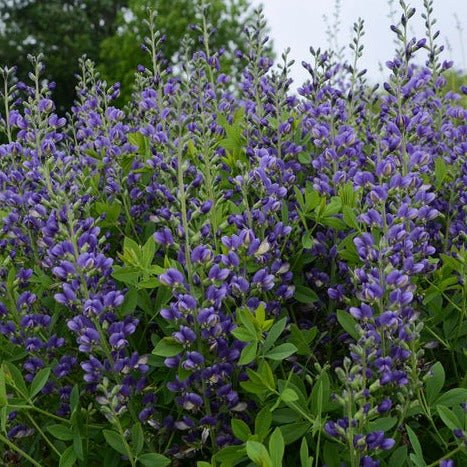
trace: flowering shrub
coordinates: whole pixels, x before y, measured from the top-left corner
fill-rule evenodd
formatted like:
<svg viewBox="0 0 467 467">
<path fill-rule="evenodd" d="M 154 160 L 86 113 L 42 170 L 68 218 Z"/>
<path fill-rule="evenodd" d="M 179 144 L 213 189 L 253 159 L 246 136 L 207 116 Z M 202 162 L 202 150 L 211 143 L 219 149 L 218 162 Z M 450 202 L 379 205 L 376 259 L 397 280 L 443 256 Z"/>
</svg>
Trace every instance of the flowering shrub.
<svg viewBox="0 0 467 467">
<path fill-rule="evenodd" d="M 32 58 L 31 83 L 16 82 L 14 69 L 4 68 L 2 127 L 6 142 L 0 146 L 0 292 L 0 456 L 4 465 L 197 465 L 326 466 L 465 465 L 467 438 L 465 355 L 467 295 L 467 167 L 466 112 L 457 93 L 445 92 L 443 74 L 452 64 L 441 61 L 430 1 L 425 0 L 426 39 L 409 39 L 408 24 L 415 11 L 402 3 L 401 23 L 392 27 L 399 45 L 395 58 L 386 64 L 391 74 L 381 90 L 369 87 L 357 65 L 362 49 L 363 23 L 356 23 L 352 64 L 336 62 L 333 53 L 311 49 L 312 64 L 303 63 L 311 78 L 294 93 L 289 75 L 290 63 L 286 52 L 277 68 L 266 54 L 263 16 L 246 32 L 249 54 L 236 56 L 244 77 L 238 83 L 220 70 L 221 51 L 210 50 L 211 25 L 200 19 L 200 51 L 171 68 L 161 59 L 162 42 L 150 17 L 145 48 L 152 58 L 152 68 L 139 67 L 133 97 L 125 110 L 112 106 L 120 87 L 100 81 L 92 63 L 83 58 L 75 105 L 66 117 L 57 116 L 52 98 L 53 84 L 42 81 L 42 57 Z M 413 56 L 428 51 L 426 66 L 414 65 Z"/>
</svg>

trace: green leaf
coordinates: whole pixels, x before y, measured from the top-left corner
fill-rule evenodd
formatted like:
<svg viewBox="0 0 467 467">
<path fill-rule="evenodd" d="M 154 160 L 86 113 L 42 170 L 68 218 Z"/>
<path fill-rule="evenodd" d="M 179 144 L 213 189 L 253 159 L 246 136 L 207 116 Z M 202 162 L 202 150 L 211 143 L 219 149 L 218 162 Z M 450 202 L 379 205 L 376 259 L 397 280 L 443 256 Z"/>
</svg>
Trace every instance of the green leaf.
<svg viewBox="0 0 467 467">
<path fill-rule="evenodd" d="M 252 313 L 247 309 L 243 308 L 241 308 L 237 310 L 237 317 L 240 321 L 243 326 L 244 327 L 248 330 L 251 335 L 257 335 L 257 332 L 254 323 L 254 317 Z"/>
<path fill-rule="evenodd" d="M 142 281 L 137 284 L 138 289 L 153 289 L 157 288 L 160 284 L 160 282 L 155 278 L 150 278 L 146 280 L 144 280 Z"/>
<path fill-rule="evenodd" d="M 142 455 L 138 457 L 138 461 L 142 464 L 147 467 L 166 467 L 171 463 L 170 459 L 161 454 L 155 453 L 148 453 Z"/>
<path fill-rule="evenodd" d="M 47 431 L 48 431 L 56 438 L 63 441 L 69 441 L 73 439 L 74 435 L 72 431 L 67 425 L 63 424 L 55 424 L 47 427 Z"/>
<path fill-rule="evenodd" d="M 353 242 L 353 238 L 356 236 L 352 233 L 346 237 L 339 243 L 338 247 L 339 257 L 343 259 L 351 264 L 356 264 L 359 260 L 359 256 L 355 245 Z"/>
<path fill-rule="evenodd" d="M 342 211 L 343 209 L 343 219 L 344 221 L 348 226 L 357 230 L 359 230 L 359 225 L 357 219 L 357 217 L 353 209 L 347 206 L 343 206 Z"/>
<path fill-rule="evenodd" d="M 246 442 L 246 451 L 248 456 L 257 466 L 262 467 L 272 467 L 272 462 L 268 452 L 263 444 L 256 441 L 250 441 L 252 440 Z"/>
<path fill-rule="evenodd" d="M 65 449 L 65 451 L 61 454 L 59 463 L 59 467 L 70 467 L 74 465 L 77 459 L 77 457 L 74 451 L 73 446 L 69 446 L 69 447 Z"/>
<path fill-rule="evenodd" d="M 410 427 L 411 426 L 406 425 L 407 434 L 408 434 L 411 444 L 415 454 L 414 460 L 417 464 L 418 465 L 425 465 L 425 462 L 423 456 L 422 448 L 418 439 L 415 433 Z"/>
<path fill-rule="evenodd" d="M 442 157 L 439 157 L 435 159 L 435 173 L 436 187 L 439 188 L 441 187 L 447 175 L 448 171 L 446 163 Z"/>
<path fill-rule="evenodd" d="M 328 441 L 324 442 L 323 455 L 323 460 L 327 467 L 340 467 L 341 464 L 338 446 L 336 443 L 332 443 Z"/>
<path fill-rule="evenodd" d="M 269 452 L 271 460 L 273 467 L 282 467 L 283 464 L 282 461 L 284 455 L 285 445 L 283 437 L 281 432 L 279 428 L 276 428 L 271 435 L 269 441 Z"/>
<path fill-rule="evenodd" d="M 177 355 L 183 350 L 183 346 L 176 341 L 171 337 L 165 337 L 159 341 L 156 345 L 152 352 L 152 354 L 163 357 L 172 357 Z"/>
<path fill-rule="evenodd" d="M 345 223 L 342 219 L 335 217 L 330 216 L 326 217 L 322 217 L 319 222 L 323 225 L 329 226 L 339 231 L 342 231 L 346 229 L 346 225 Z"/>
<path fill-rule="evenodd" d="M 111 227 L 117 224 L 121 211 L 121 204 L 116 201 L 112 203 L 98 202 L 95 203 L 94 208 L 97 215 L 98 216 L 106 215 L 104 219 L 99 221 L 99 224 L 104 227 L 110 226 Z"/>
<path fill-rule="evenodd" d="M 108 445 L 121 454 L 126 455 L 128 454 L 127 450 L 126 450 L 124 441 L 119 433 L 116 432 L 112 430 L 103 430 L 103 434 L 106 441 Z"/>
<path fill-rule="evenodd" d="M 330 383 L 329 378 L 326 371 L 322 371 L 322 372 L 316 381 L 313 387 L 311 395 L 311 411 L 314 415 L 319 416 L 322 414 L 324 408 L 327 404 L 330 397 L 331 390 L 330 389 Z"/>
<path fill-rule="evenodd" d="M 6 390 L 5 373 L 3 365 L 1 365 L 0 368 L 0 407 L 5 407 L 8 403 L 7 393 Z"/>
<path fill-rule="evenodd" d="M 239 365 L 247 365 L 253 361 L 256 357 L 257 351 L 257 346 L 258 348 L 257 342 L 252 342 L 243 348 L 238 362 Z"/>
<path fill-rule="evenodd" d="M 167 304 L 170 299 L 172 295 L 172 292 L 170 288 L 166 286 L 160 286 L 157 292 L 156 299 L 154 306 L 154 311 L 158 312 Z"/>
<path fill-rule="evenodd" d="M 271 348 L 280 336 L 284 330 L 287 322 L 287 318 L 283 318 L 278 321 L 271 327 L 263 344 L 263 351 L 266 352 Z"/>
<path fill-rule="evenodd" d="M 357 330 L 357 322 L 348 312 L 341 310 L 337 310 L 337 319 L 339 323 L 346 332 L 352 337 L 356 340 L 358 340 L 360 336 Z"/>
<path fill-rule="evenodd" d="M 301 467 L 307 467 L 310 465 L 309 460 L 309 450 L 306 438 L 304 437 L 303 436 L 300 448 L 300 457 Z"/>
<path fill-rule="evenodd" d="M 305 212 L 309 213 L 313 210 L 320 204 L 321 200 L 320 194 L 309 185 L 307 185 L 305 192 L 305 199 L 304 204 L 305 208 Z"/>
<path fill-rule="evenodd" d="M 302 244 L 303 248 L 307 249 L 311 249 L 313 245 L 313 240 L 312 240 L 310 232 L 307 232 L 303 235 L 302 240 Z"/>
<path fill-rule="evenodd" d="M 342 202 L 340 198 L 338 197 L 333 197 L 330 203 L 326 205 L 322 213 L 323 218 L 324 217 L 328 217 L 333 216 L 338 213 L 340 212 L 342 206 Z"/>
<path fill-rule="evenodd" d="M 260 395 L 264 394 L 267 389 L 262 383 L 260 384 L 250 381 L 245 381 L 240 383 L 240 386 L 246 391 L 253 394 Z"/>
<path fill-rule="evenodd" d="M 147 267 L 149 267 L 151 264 L 153 260 L 156 250 L 156 244 L 154 239 L 152 235 L 151 234 L 145 244 L 142 248 L 142 253 L 143 265 Z"/>
<path fill-rule="evenodd" d="M 135 423 L 132 428 L 131 431 L 131 438 L 133 451 L 134 453 L 138 454 L 142 451 L 144 444 L 144 435 L 141 423 Z"/>
<path fill-rule="evenodd" d="M 456 405 L 460 404 L 466 400 L 467 400 L 467 389 L 461 388 L 456 388 L 449 390 L 443 394 L 435 401 L 434 405 L 440 405 L 448 407 L 452 407 Z"/>
<path fill-rule="evenodd" d="M 208 463 L 210 462 L 201 461 L 197 461 L 196 467 L 212 467 L 212 464 Z"/>
<path fill-rule="evenodd" d="M 396 424 L 397 422 L 397 418 L 395 417 L 382 417 L 368 423 L 368 427 L 369 431 L 388 431 L 392 429 Z"/>
<path fill-rule="evenodd" d="M 235 465 L 239 461 L 245 457 L 246 451 L 243 446 L 227 446 L 214 454 L 213 459 L 216 462 L 220 462 L 222 466 L 226 466 Z"/>
<path fill-rule="evenodd" d="M 388 465 L 393 466 L 404 466 L 406 462 L 407 458 L 408 451 L 407 446 L 401 446 L 394 451 L 389 459 Z"/>
<path fill-rule="evenodd" d="M 294 423 L 282 425 L 281 424 L 280 429 L 282 434 L 286 445 L 288 445 L 294 442 L 299 439 L 306 433 L 310 430 L 310 424 L 306 422 L 298 422 Z"/>
<path fill-rule="evenodd" d="M 148 137 L 139 132 L 132 132 L 134 133 L 129 133 L 127 137 L 130 144 L 137 146 L 139 154 L 143 156 L 147 159 L 151 154 L 151 143 Z"/>
<path fill-rule="evenodd" d="M 48 381 L 50 374 L 50 368 L 43 368 L 36 374 L 31 384 L 30 393 L 30 397 L 32 398 L 40 392 Z"/>
<path fill-rule="evenodd" d="M 231 332 L 231 334 L 239 340 L 243 342 L 251 342 L 252 340 L 256 340 L 256 332 L 252 335 L 250 331 L 247 329 L 243 327 L 238 327 Z"/>
<path fill-rule="evenodd" d="M 272 420 L 272 415 L 269 407 L 266 406 L 258 412 L 255 421 L 255 435 L 257 435 L 261 442 L 263 440 L 267 437 L 271 426 Z"/>
<path fill-rule="evenodd" d="M 138 300 L 138 291 L 134 288 L 130 288 L 126 294 L 122 305 L 121 306 L 120 310 L 123 315 L 127 315 L 131 313 L 133 313 L 136 308 Z"/>
<path fill-rule="evenodd" d="M 138 244 L 132 239 L 125 236 L 123 246 L 124 255 L 125 259 L 131 260 L 129 264 L 136 265 L 141 262 L 141 258 L 142 254 L 141 249 Z"/>
<path fill-rule="evenodd" d="M 5 405 L 4 407 L 0 408 L 0 430 L 3 432 L 5 432 L 8 419 L 8 415 L 7 408 Z"/>
<path fill-rule="evenodd" d="M 298 155 L 298 159 L 300 163 L 304 165 L 308 165 L 310 163 L 311 159 L 309 154 L 305 152 L 300 152 Z"/>
<path fill-rule="evenodd" d="M 29 393 L 22 375 L 21 371 L 13 364 L 9 362 L 5 362 L 4 366 L 5 370 L 5 380 L 7 384 L 11 386 L 16 388 L 20 393 L 18 395 L 28 399 Z"/>
<path fill-rule="evenodd" d="M 70 399 L 70 407 L 72 412 L 74 412 L 77 408 L 79 404 L 79 390 L 78 385 L 75 385 L 72 390 L 71 392 Z"/>
<path fill-rule="evenodd" d="M 302 211 L 305 211 L 305 202 L 304 197 L 302 193 L 299 188 L 295 185 L 294 184 L 293 190 L 294 188 L 295 196 L 296 200 L 299 206 Z"/>
<path fill-rule="evenodd" d="M 295 289 L 295 293 L 294 296 L 297 301 L 301 303 L 308 304 L 312 303 L 318 300 L 318 297 L 316 293 L 310 288 L 305 286 L 297 285 Z"/>
<path fill-rule="evenodd" d="M 297 351 L 297 348 L 292 344 L 288 343 L 284 343 L 272 349 L 267 353 L 266 352 L 265 357 L 270 359 L 273 360 L 282 360 L 287 358 L 293 354 Z"/>
<path fill-rule="evenodd" d="M 83 461 L 84 459 L 83 446 L 83 440 L 82 436 L 78 433 L 74 435 L 73 440 L 73 450 L 78 459 Z"/>
<path fill-rule="evenodd" d="M 116 266 L 111 276 L 118 281 L 127 284 L 135 286 L 137 283 L 141 274 L 141 270 L 137 268 L 133 267 L 118 267 Z"/>
<path fill-rule="evenodd" d="M 147 314 L 151 315 L 152 318 L 153 314 L 153 302 L 148 292 L 143 290 L 139 290 L 137 294 L 137 306 L 141 309 Z M 158 293 L 159 293 L 162 287 L 158 289 Z"/>
<path fill-rule="evenodd" d="M 287 388 L 280 393 L 280 397 L 285 403 L 297 401 L 299 398 L 299 397 L 296 392 L 293 389 Z"/>
<path fill-rule="evenodd" d="M 269 389 L 274 392 L 276 386 L 273 372 L 266 360 L 264 360 L 260 362 L 258 369 L 258 374 L 260 378 L 262 383 Z"/>
<path fill-rule="evenodd" d="M 357 193 L 354 187 L 352 182 L 347 182 L 339 187 L 338 193 L 340 198 L 342 201 L 343 206 L 355 207 L 357 197 Z"/>
<path fill-rule="evenodd" d="M 294 323 L 290 327 L 290 331 L 291 333 L 289 339 L 297 348 L 297 354 L 304 356 L 308 356 L 310 352 L 310 344 L 315 338 L 317 334 L 317 329 L 316 327 L 309 329 L 299 329 Z"/>
<path fill-rule="evenodd" d="M 447 427 L 452 430 L 462 428 L 463 424 L 451 410 L 446 407 L 441 405 L 436 405 L 436 409 L 441 419 Z"/>
<path fill-rule="evenodd" d="M 431 374 L 426 384 L 427 399 L 430 406 L 434 402 L 439 395 L 444 385 L 445 379 L 445 372 L 443 367 L 440 362 L 436 362 L 431 369 Z"/>
<path fill-rule="evenodd" d="M 455 258 L 444 254 L 440 254 L 440 256 L 443 262 L 443 267 L 447 267 L 455 271 L 459 271 L 462 270 L 463 264 L 462 266 L 462 262 Z"/>
<path fill-rule="evenodd" d="M 243 421 L 239 419 L 232 419 L 231 422 L 232 431 L 235 437 L 244 442 L 245 442 L 250 438 L 251 434 L 252 434 L 250 429 L 247 424 Z"/>
</svg>

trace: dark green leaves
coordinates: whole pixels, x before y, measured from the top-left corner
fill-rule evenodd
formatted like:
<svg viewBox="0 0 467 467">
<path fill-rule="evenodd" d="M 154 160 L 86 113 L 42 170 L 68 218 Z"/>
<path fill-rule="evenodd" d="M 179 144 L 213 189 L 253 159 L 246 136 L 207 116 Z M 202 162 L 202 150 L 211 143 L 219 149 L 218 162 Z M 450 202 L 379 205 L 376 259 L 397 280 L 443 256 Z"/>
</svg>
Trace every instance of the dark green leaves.
<svg viewBox="0 0 467 467">
<path fill-rule="evenodd" d="M 121 454 L 128 455 L 128 452 L 125 446 L 125 441 L 120 434 L 115 431 L 111 430 L 103 430 L 103 434 L 106 441 L 108 445 Z"/>
<path fill-rule="evenodd" d="M 5 372 L 4 367 L 2 364 L 0 367 L 0 408 L 6 406 L 8 402 L 6 389 Z"/>
<path fill-rule="evenodd" d="M 426 464 L 424 460 L 422 448 L 419 440 L 414 431 L 409 427 L 411 426 L 406 425 L 407 432 L 412 448 L 414 452 L 410 454 L 410 458 L 415 465 L 422 467 Z"/>
<path fill-rule="evenodd" d="M 32 398 L 38 394 L 43 388 L 47 382 L 49 378 L 50 374 L 50 368 L 44 368 L 40 370 L 39 370 L 37 374 L 35 376 L 31 384 L 30 391 L 30 397 Z"/>
<path fill-rule="evenodd" d="M 292 344 L 288 343 L 284 343 L 274 348 L 267 353 L 266 352 L 265 357 L 270 359 L 273 360 L 282 360 L 294 354 L 297 350 L 297 348 Z"/>
<path fill-rule="evenodd" d="M 279 428 L 276 428 L 271 435 L 269 441 L 269 452 L 271 460 L 273 467 L 281 467 L 285 449 L 285 445 L 283 437 L 281 432 Z"/>
<path fill-rule="evenodd" d="M 165 337 L 158 342 L 152 352 L 155 355 L 163 357 L 172 357 L 179 354 L 183 349 L 182 345 L 180 344 L 171 337 Z"/>
<path fill-rule="evenodd" d="M 242 441 L 246 442 L 249 438 L 251 435 L 251 431 L 247 424 L 241 420 L 239 419 L 233 419 L 231 422 L 232 431 L 235 437 Z"/>
<path fill-rule="evenodd" d="M 67 447 L 60 457 L 59 467 L 70 467 L 74 465 L 77 460 L 77 457 L 72 446 Z"/>
<path fill-rule="evenodd" d="M 262 444 L 256 441 L 247 441 L 246 446 L 246 451 L 248 456 L 257 466 L 264 467 L 272 467 L 272 462 L 266 447 Z"/>
<path fill-rule="evenodd" d="M 437 188 L 440 188 L 445 180 L 448 173 L 448 168 L 446 163 L 442 157 L 437 157 L 435 160 L 435 176 L 436 184 Z"/>
<path fill-rule="evenodd" d="M 337 310 L 336 315 L 337 313 L 337 319 L 339 323 L 346 332 L 355 339 L 358 340 L 359 336 L 359 333 L 357 329 L 357 322 L 348 312 L 341 310 Z"/>
<path fill-rule="evenodd" d="M 171 460 L 161 454 L 155 453 L 148 453 L 142 455 L 138 457 L 139 462 L 146 467 L 165 467 L 171 464 Z"/>
<path fill-rule="evenodd" d="M 430 405 L 434 403 L 444 385 L 445 379 L 445 372 L 443 367 L 440 362 L 436 362 L 431 369 L 431 373 L 426 383 L 427 400 Z"/>
<path fill-rule="evenodd" d="M 55 438 L 64 441 L 69 441 L 73 439 L 74 435 L 72 431 L 68 425 L 64 424 L 54 424 L 47 427 L 47 431 L 51 433 Z"/>
<path fill-rule="evenodd" d="M 310 288 L 305 286 L 300 285 L 296 285 L 295 292 L 294 296 L 297 301 L 301 303 L 308 304 L 313 303 L 318 300 L 318 297 L 316 293 Z"/>
</svg>

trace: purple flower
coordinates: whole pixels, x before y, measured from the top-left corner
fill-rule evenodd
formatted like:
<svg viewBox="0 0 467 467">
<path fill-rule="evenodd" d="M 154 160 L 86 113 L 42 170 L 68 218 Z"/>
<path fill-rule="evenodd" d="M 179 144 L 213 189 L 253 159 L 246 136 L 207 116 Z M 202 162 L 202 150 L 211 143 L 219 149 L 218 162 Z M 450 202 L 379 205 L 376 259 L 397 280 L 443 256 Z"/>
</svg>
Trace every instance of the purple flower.
<svg viewBox="0 0 467 467">
<path fill-rule="evenodd" d="M 178 287 L 184 284 L 184 278 L 182 273 L 176 269 L 170 268 L 164 273 L 159 276 L 159 279 L 161 283 L 167 286 L 172 287 Z"/>
<path fill-rule="evenodd" d="M 439 464 L 440 467 L 455 467 L 455 464 L 453 460 L 449 459 L 442 459 Z"/>
<path fill-rule="evenodd" d="M 263 289 L 264 290 L 271 290 L 274 286 L 275 279 L 273 275 L 268 273 L 267 269 L 261 269 L 255 273 L 252 279 L 252 282 L 258 287 Z"/>
<path fill-rule="evenodd" d="M 158 243 L 166 247 L 167 247 L 174 244 L 174 240 L 171 232 L 168 228 L 164 228 L 163 230 L 155 232 L 154 235 L 154 240 Z"/>
</svg>

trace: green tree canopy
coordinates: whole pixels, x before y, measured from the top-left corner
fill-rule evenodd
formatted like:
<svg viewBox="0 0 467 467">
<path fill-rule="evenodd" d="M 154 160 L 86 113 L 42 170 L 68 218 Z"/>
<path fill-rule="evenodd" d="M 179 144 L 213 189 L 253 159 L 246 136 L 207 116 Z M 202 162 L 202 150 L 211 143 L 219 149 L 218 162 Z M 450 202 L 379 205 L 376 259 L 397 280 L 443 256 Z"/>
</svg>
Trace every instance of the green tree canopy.
<svg viewBox="0 0 467 467">
<path fill-rule="evenodd" d="M 128 99 L 133 81 L 135 68 L 139 64 L 148 64 L 148 58 L 140 46 L 146 33 L 146 28 L 143 21 L 147 16 L 147 7 L 157 9 L 157 29 L 166 36 L 163 48 L 163 52 L 166 58 L 170 60 L 175 58 L 178 54 L 186 52 L 182 47 L 182 39 L 187 33 L 196 41 L 200 33 L 190 30 L 190 24 L 196 23 L 197 0 L 129 0 L 127 8 L 122 9 L 117 20 L 118 26 L 114 35 L 103 40 L 101 44 L 100 52 L 99 69 L 103 77 L 110 82 L 118 81 L 122 82 L 122 102 Z M 236 49 L 244 50 L 245 46 L 242 31 L 245 24 L 251 18 L 250 0 L 209 0 L 208 18 L 211 24 L 215 25 L 216 31 L 212 38 L 212 45 L 213 49 L 225 48 L 224 65 L 229 61 Z"/>
<path fill-rule="evenodd" d="M 78 59 L 84 54 L 95 60 L 99 57 L 99 46 L 102 40 L 114 33 L 116 26 L 115 21 L 118 13 L 124 5 L 128 4 L 128 0 L 2 0 L 0 4 L 0 61 L 2 65 L 17 65 L 20 79 L 25 79 L 30 69 L 27 59 L 28 54 L 36 55 L 43 52 L 46 59 L 46 77 L 58 83 L 55 94 L 58 105 L 62 108 L 68 107 L 73 100 L 75 83 L 74 75 L 78 69 Z"/>
</svg>

